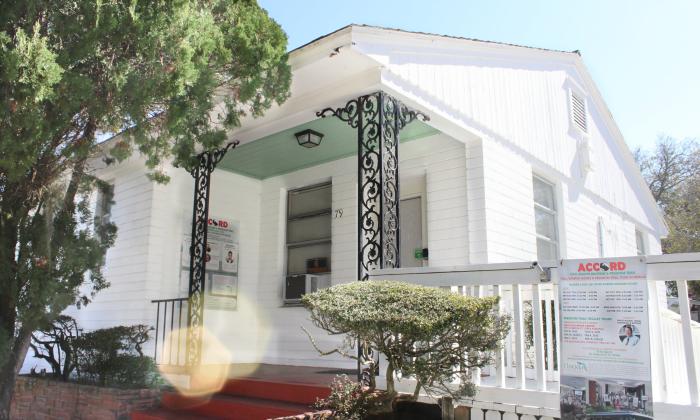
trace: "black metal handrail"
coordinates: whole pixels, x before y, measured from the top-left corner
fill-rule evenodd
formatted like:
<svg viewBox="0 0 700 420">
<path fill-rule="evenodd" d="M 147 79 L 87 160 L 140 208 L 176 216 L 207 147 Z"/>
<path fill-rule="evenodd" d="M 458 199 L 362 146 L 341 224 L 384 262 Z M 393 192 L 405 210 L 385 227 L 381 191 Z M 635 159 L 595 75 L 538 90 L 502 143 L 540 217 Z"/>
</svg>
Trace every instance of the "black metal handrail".
<svg viewBox="0 0 700 420">
<path fill-rule="evenodd" d="M 156 324 L 154 354 L 154 359 L 157 365 L 185 365 L 184 355 L 185 350 L 183 347 L 182 338 L 186 338 L 186 331 L 183 332 L 183 323 L 185 328 L 187 327 L 187 310 L 188 298 L 174 298 L 170 299 L 162 299 L 152 300 L 151 302 L 157 305 L 156 310 Z M 173 359 L 173 350 L 175 346 L 175 358 Z M 176 345 L 172 346 L 175 339 Z M 167 340 L 169 346 L 165 346 Z M 184 324 L 183 321 L 183 313 L 184 315 Z"/>
<path fill-rule="evenodd" d="M 503 420 L 505 414 L 515 415 L 518 420 L 532 419 L 537 420 L 542 420 L 546 418 L 549 418 L 553 420 L 560 420 L 560 417 L 551 417 L 546 415 L 540 414 L 530 414 L 518 412 L 518 407 L 514 407 L 514 411 L 509 411 L 491 408 L 472 407 L 467 405 L 462 405 L 471 411 L 473 409 L 482 411 L 482 420 L 486 420 L 488 413 L 496 413 L 500 414 L 500 419 Z M 470 413 L 467 418 L 475 420 L 479 420 L 474 418 L 473 413 Z"/>
</svg>

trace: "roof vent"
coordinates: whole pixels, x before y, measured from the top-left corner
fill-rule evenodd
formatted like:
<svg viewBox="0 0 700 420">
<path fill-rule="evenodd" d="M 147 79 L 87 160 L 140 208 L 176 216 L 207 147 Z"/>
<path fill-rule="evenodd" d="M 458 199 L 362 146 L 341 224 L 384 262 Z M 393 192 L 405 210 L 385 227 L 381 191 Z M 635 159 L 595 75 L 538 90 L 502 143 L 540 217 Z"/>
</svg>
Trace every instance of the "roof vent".
<svg viewBox="0 0 700 420">
<path fill-rule="evenodd" d="M 571 118 L 574 125 L 583 132 L 586 133 L 587 131 L 587 121 L 586 104 L 585 100 L 583 96 L 571 90 L 571 111 L 572 113 Z"/>
</svg>

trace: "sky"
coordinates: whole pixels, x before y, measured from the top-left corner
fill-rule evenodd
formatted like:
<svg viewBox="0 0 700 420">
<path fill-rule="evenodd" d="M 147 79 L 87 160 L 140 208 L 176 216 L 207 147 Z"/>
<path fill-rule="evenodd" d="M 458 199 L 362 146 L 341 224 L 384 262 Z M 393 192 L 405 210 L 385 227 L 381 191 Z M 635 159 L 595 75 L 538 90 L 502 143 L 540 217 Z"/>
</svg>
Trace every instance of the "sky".
<svg viewBox="0 0 700 420">
<path fill-rule="evenodd" d="M 651 148 L 660 134 L 679 138 L 700 138 L 700 0 L 578 0 L 460 0 L 360 0 L 346 1 L 324 0 L 259 0 L 259 4 L 282 26 L 289 38 L 290 50 L 351 23 L 373 25 L 570 51 L 578 49 L 631 149 L 638 147 Z"/>
</svg>

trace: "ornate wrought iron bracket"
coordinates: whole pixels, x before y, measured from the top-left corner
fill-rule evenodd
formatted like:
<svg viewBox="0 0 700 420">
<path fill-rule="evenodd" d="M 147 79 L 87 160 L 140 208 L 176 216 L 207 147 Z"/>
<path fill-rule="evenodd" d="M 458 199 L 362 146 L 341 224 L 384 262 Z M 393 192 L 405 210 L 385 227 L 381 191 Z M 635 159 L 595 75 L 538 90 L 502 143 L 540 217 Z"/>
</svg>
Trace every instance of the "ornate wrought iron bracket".
<svg viewBox="0 0 700 420">
<path fill-rule="evenodd" d="M 417 119 L 425 121 L 430 119 L 425 114 L 411 109 L 396 99 L 381 90 L 349 101 L 341 108 L 327 108 L 315 114 L 319 117 L 335 116 L 357 130 L 358 150 L 358 280 L 367 280 L 371 269 L 396 267 L 400 265 L 399 196 L 398 152 L 400 131 L 408 124 Z"/>
<path fill-rule="evenodd" d="M 190 252 L 190 258 L 188 318 L 186 362 L 188 366 L 198 366 L 201 360 L 202 339 L 204 320 L 204 303 L 205 287 L 207 230 L 209 215 L 209 207 L 211 174 L 229 150 L 234 148 L 240 143 L 236 139 L 221 148 L 203 152 L 196 156 L 195 165 L 188 169 L 195 181 Z"/>
</svg>

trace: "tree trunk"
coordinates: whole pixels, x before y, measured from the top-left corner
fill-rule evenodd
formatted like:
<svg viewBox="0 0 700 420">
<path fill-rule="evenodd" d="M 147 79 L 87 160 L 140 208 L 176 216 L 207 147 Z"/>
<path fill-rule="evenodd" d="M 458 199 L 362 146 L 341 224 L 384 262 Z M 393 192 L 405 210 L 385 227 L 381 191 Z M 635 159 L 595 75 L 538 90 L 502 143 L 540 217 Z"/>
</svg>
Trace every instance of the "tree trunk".
<svg viewBox="0 0 700 420">
<path fill-rule="evenodd" d="M 21 329 L 20 335 L 15 341 L 14 345 L 4 365 L 0 370 L 0 420 L 10 420 L 10 410 L 16 379 L 24 361 L 30 343 L 31 333 Z"/>
<path fill-rule="evenodd" d="M 386 372 L 386 380 L 387 392 L 389 395 L 393 395 L 396 393 L 395 388 L 394 377 L 393 379 L 394 373 L 394 368 L 392 363 L 388 361 Z"/>
</svg>

